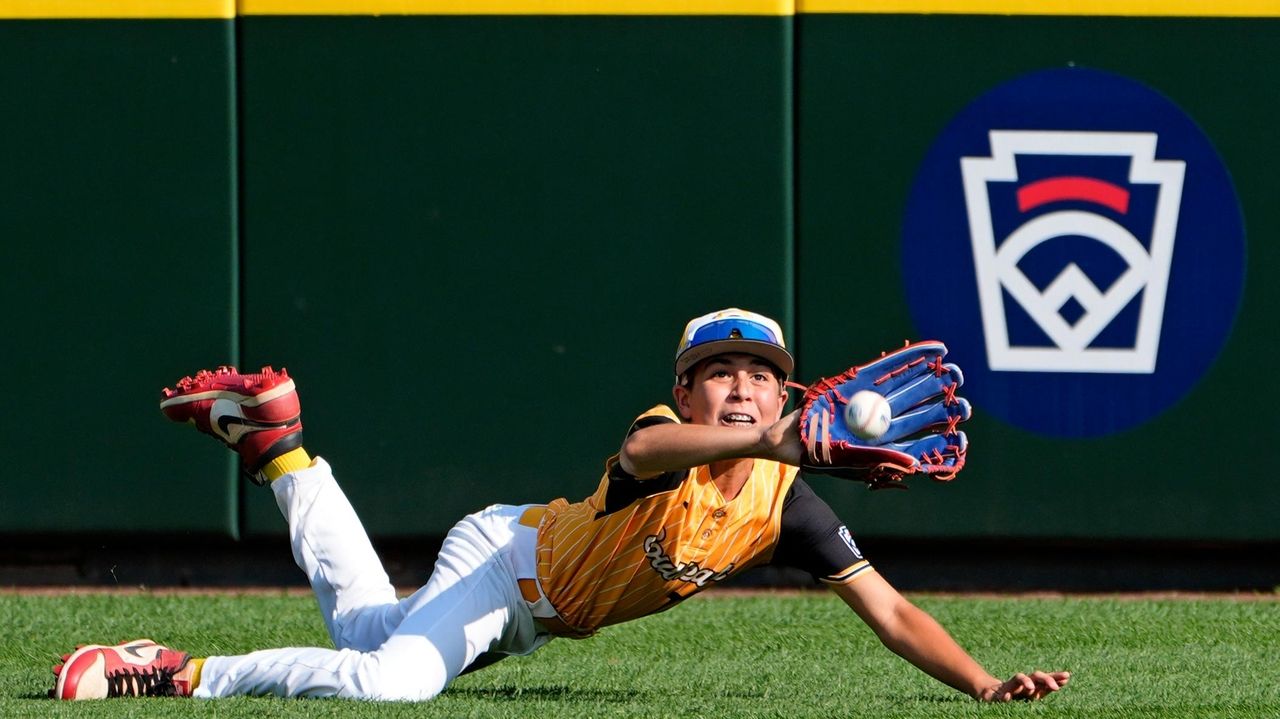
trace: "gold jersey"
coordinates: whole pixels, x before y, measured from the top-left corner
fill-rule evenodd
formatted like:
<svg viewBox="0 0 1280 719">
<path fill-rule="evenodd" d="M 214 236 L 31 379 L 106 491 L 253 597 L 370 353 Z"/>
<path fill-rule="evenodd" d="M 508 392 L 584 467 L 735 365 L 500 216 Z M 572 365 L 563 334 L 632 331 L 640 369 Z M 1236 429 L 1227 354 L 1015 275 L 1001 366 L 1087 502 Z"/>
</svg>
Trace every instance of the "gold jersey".
<svg viewBox="0 0 1280 719">
<path fill-rule="evenodd" d="M 792 491 L 798 481 L 796 467 L 765 460 L 755 460 L 749 477 L 737 496 L 727 501 L 713 482 L 707 465 L 643 480 L 628 476 L 611 456 L 596 492 L 579 503 L 558 499 L 550 503 L 539 527 L 537 550 L 538 579 L 547 598 L 567 625 L 586 631 L 659 612 L 713 584 L 753 566 L 770 562 L 789 526 L 800 529 L 787 544 L 793 563 L 830 582 L 849 581 L 871 567 L 862 558 L 847 531 L 812 490 Z M 680 422 L 671 409 L 660 405 L 639 416 L 630 431 L 663 422 Z M 784 504 L 792 508 L 791 522 L 784 522 Z M 828 533 L 831 539 L 813 539 Z"/>
</svg>

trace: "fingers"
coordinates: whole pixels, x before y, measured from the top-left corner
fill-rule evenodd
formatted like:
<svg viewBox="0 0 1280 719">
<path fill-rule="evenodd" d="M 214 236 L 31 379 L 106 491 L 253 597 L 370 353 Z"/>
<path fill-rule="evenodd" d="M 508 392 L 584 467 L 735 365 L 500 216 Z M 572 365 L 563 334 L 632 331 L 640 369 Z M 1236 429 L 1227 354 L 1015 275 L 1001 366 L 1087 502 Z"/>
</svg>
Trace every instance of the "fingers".
<svg viewBox="0 0 1280 719">
<path fill-rule="evenodd" d="M 904 412 L 894 414 L 889 428 L 884 435 L 877 439 L 878 443 L 897 441 L 925 430 L 941 428 L 939 432 L 956 431 L 954 426 L 971 418 L 972 410 L 970 403 L 963 398 L 957 397 L 955 402 L 948 404 L 939 399 L 922 405 L 915 406 Z"/>
<path fill-rule="evenodd" d="M 1031 679 L 1037 687 L 1042 687 L 1047 688 L 1050 692 L 1060 690 L 1060 684 L 1052 674 L 1037 670 L 1032 673 Z"/>
<path fill-rule="evenodd" d="M 967 438 L 964 432 L 957 432 L 952 435 L 930 434 L 920 438 L 882 444 L 881 448 L 899 452 L 912 458 L 914 468 L 932 475 L 941 480 L 949 479 L 963 467 L 963 459 L 967 446 Z"/>
<path fill-rule="evenodd" d="M 1070 680 L 1070 673 L 1065 671 L 1049 672 L 1035 670 L 1030 674 L 1018 673 L 992 690 L 990 695 L 983 694 L 982 700 L 992 702 L 1007 702 L 1017 700 L 1035 701 L 1059 690 Z"/>
<path fill-rule="evenodd" d="M 1028 683 L 1033 690 L 1034 685 L 1026 674 L 1018 673 L 993 689 L 992 695 L 985 700 L 993 702 L 1008 702 L 1016 698 L 1022 697 L 1028 690 Z"/>
<path fill-rule="evenodd" d="M 1059 690 L 1066 685 L 1070 678 L 1070 673 L 1061 671 L 1057 672 L 1045 672 L 1037 671 L 1033 673 L 1032 678 L 1037 682 L 1037 690 L 1033 698 L 1037 699 Z"/>
<path fill-rule="evenodd" d="M 888 353 L 873 361 L 858 367 L 859 374 L 868 374 L 876 383 L 882 393 L 887 393 L 909 378 L 926 369 L 927 363 L 936 361 L 947 354 L 947 349 L 943 343 L 935 341 L 925 341 L 911 344 Z"/>
<path fill-rule="evenodd" d="M 1027 675 L 1023 673 L 1018 673 L 1006 683 L 1011 698 L 1024 698 L 1035 693 L 1036 687 L 1035 682 Z"/>
<path fill-rule="evenodd" d="M 892 383 L 879 384 L 876 388 L 889 401 L 895 415 L 938 397 L 942 397 L 949 403 L 963 382 L 963 375 L 957 366 L 953 364 L 941 365 L 937 371 L 932 370 L 926 361 L 909 369 L 909 373 L 894 379 Z"/>
</svg>

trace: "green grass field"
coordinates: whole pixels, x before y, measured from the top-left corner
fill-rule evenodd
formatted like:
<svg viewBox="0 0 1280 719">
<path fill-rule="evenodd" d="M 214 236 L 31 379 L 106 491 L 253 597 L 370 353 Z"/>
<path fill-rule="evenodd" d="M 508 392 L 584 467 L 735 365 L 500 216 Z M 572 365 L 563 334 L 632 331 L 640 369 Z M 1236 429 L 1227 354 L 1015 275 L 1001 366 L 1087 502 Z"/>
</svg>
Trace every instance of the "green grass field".
<svg viewBox="0 0 1280 719">
<path fill-rule="evenodd" d="M 329 645 L 312 600 L 299 596 L 210 596 L 140 595 L 0 596 L 5 639 L 0 650 L 0 717 L 377 717 L 699 717 L 1115 717 L 1280 717 L 1280 602 L 1221 599 L 1128 600 L 1068 598 L 1005 599 L 916 597 L 916 602 L 939 619 L 989 670 L 1002 675 L 1034 667 L 1072 670 L 1072 685 L 1039 704 L 981 705 L 937 683 L 893 655 L 832 594 L 743 595 L 712 592 L 673 611 L 612 629 L 586 641 L 557 640 L 531 657 L 510 659 L 462 678 L 433 702 L 418 705 L 264 698 L 242 698 L 204 702 L 182 699 L 148 699 L 59 704 L 45 698 L 55 656 L 77 643 L 119 641 L 145 636 L 200 654 L 226 654 L 273 646 Z"/>
</svg>

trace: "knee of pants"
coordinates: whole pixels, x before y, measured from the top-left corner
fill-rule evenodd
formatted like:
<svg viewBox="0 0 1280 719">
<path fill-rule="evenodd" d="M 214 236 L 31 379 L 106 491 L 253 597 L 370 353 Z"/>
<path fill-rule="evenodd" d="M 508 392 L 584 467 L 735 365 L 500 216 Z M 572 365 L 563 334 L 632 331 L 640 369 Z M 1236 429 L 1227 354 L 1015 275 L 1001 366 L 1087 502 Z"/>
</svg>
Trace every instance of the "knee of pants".
<svg viewBox="0 0 1280 719">
<path fill-rule="evenodd" d="M 395 603 L 380 605 L 364 606 L 334 617 L 331 623 L 331 634 L 337 648 L 346 648 L 364 652 L 371 652 L 384 644 L 403 618 L 403 614 Z"/>
<path fill-rule="evenodd" d="M 449 680 L 443 659 L 433 649 L 407 656 L 402 652 L 375 651 L 365 654 L 359 674 L 356 696 L 360 698 L 381 701 L 425 701 L 433 698 L 443 691 Z"/>
</svg>

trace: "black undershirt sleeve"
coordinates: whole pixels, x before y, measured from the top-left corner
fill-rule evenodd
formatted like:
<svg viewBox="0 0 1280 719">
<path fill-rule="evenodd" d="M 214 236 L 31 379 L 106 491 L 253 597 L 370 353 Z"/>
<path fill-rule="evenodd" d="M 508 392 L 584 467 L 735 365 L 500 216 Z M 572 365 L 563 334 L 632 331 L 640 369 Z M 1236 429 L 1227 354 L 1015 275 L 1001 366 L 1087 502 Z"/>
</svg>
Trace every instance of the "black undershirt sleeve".
<svg viewBox="0 0 1280 719">
<path fill-rule="evenodd" d="M 597 517 L 611 514 L 624 508 L 639 499 L 675 488 L 688 477 L 688 470 L 678 470 L 642 480 L 637 479 L 624 470 L 616 456 L 608 460 L 607 475 L 610 481 L 606 493 L 604 510 L 598 513 Z M 639 418 L 632 424 L 627 433 L 628 437 L 638 430 L 659 424 L 675 422 L 668 417 L 650 415 Z"/>
<path fill-rule="evenodd" d="M 821 498 L 798 476 L 785 496 L 781 518 L 781 536 L 770 563 L 800 568 L 818 579 L 834 582 L 846 581 L 866 566 L 858 567 L 865 560 L 848 530 L 825 501 Z"/>
</svg>

